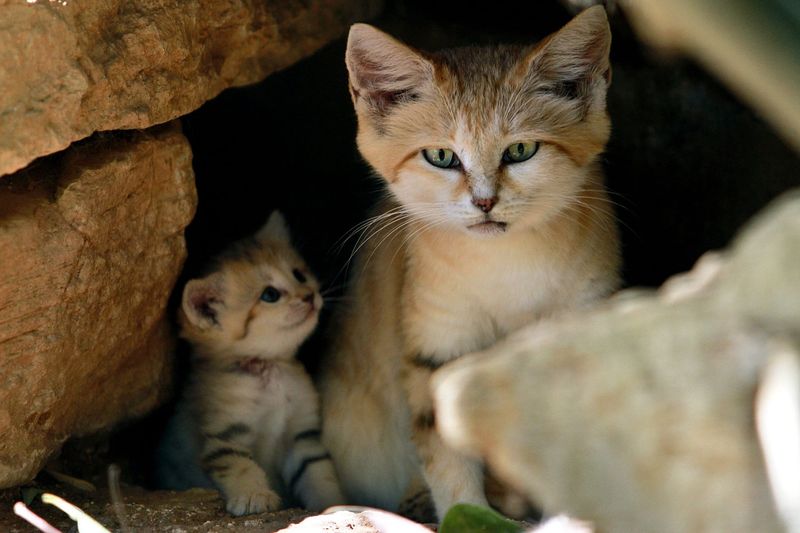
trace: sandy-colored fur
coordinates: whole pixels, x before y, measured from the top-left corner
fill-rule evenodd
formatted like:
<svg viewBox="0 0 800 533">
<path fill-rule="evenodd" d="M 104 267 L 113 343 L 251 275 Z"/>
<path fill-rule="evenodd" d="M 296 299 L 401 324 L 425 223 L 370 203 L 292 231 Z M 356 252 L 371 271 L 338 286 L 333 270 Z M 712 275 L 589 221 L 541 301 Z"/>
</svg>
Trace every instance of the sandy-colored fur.
<svg viewBox="0 0 800 533">
<path fill-rule="evenodd" d="M 610 36 L 604 11 L 593 7 L 537 46 L 458 49 L 431 55 L 415 51 L 371 27 L 358 24 L 351 29 L 347 57 L 352 95 L 359 122 L 357 143 L 362 154 L 386 181 L 392 197 L 379 209 L 377 227 L 360 253 L 351 290 L 352 305 L 339 316 L 335 343 L 320 380 L 323 409 L 323 441 L 330 450 L 349 500 L 395 510 L 421 475 L 429 485 L 439 517 L 455 502 L 485 504 L 482 465 L 443 446 L 434 430 L 435 419 L 428 387 L 431 371 L 467 352 L 483 349 L 523 325 L 544 317 L 591 304 L 617 288 L 619 260 L 617 235 L 598 160 L 610 133 L 604 96 L 610 76 L 608 61 Z M 539 141 L 539 151 L 526 162 L 502 164 L 501 154 L 512 142 Z M 451 148 L 463 165 L 445 170 L 433 166 L 420 155 L 423 148 Z M 469 227 L 487 220 L 500 222 L 483 231 Z M 476 206 L 489 198 L 496 202 L 488 214 Z"/>
<path fill-rule="evenodd" d="M 319 399 L 305 368 L 294 357 L 299 347 L 316 326 L 322 301 L 317 281 L 291 246 L 283 218 L 275 213 L 255 237 L 236 244 L 218 259 L 208 276 L 187 282 L 179 315 L 182 335 L 193 345 L 194 366 L 190 382 L 160 447 L 159 481 L 166 488 L 216 487 L 224 493 L 227 509 L 236 515 L 279 509 L 284 497 L 317 511 L 343 500 L 328 453 L 319 442 Z M 281 293 L 276 302 L 266 302 L 260 297 L 268 286 Z"/>
</svg>

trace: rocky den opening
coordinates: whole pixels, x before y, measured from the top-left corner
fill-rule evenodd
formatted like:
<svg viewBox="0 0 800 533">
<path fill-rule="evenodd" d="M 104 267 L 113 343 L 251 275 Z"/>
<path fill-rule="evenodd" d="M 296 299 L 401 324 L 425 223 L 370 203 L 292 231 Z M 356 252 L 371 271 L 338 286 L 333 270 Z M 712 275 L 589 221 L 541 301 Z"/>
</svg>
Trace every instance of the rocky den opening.
<svg viewBox="0 0 800 533">
<path fill-rule="evenodd" d="M 129 5 L 125 2 L 68 4 L 42 2 L 0 7 L 0 216 L 0 487 L 0 529 L 22 527 L 14 517 L 4 515 L 25 485 L 55 486 L 45 468 L 95 482 L 101 492 L 85 494 L 68 485 L 59 488 L 87 505 L 115 527 L 104 489 L 107 464 L 120 463 L 124 482 L 149 488 L 150 454 L 185 367 L 185 351 L 174 339 L 172 291 L 226 244 L 255 230 L 276 207 L 286 214 L 300 250 L 323 282 L 339 288 L 354 241 L 340 241 L 364 217 L 382 190 L 354 148 L 355 124 L 343 60 L 345 30 L 350 22 L 367 19 L 419 48 L 432 49 L 465 44 L 535 41 L 561 26 L 571 15 L 556 2 L 520 4 L 504 1 L 470 11 L 455 1 L 439 2 L 435 10 L 418 0 L 377 3 L 341 0 L 253 4 L 220 1 L 212 10 L 202 2 Z M 746 221 L 781 193 L 800 184 L 800 159 L 759 116 L 705 71 L 688 60 L 660 57 L 637 41 L 622 12 L 613 15 L 612 82 L 608 102 L 614 130 L 603 162 L 622 231 L 626 284 L 654 287 L 690 267 L 704 251 L 725 247 Z M 127 495 L 142 502 L 141 525 L 155 527 L 229 521 L 241 528 L 277 527 L 288 515 L 246 525 L 225 517 L 213 496 L 190 496 L 186 505 L 130 487 Z M 312 372 L 323 340 L 315 336 L 302 353 Z M 154 523 L 150 511 L 166 501 L 176 513 Z M 187 515 L 185 505 L 210 510 Z"/>
</svg>

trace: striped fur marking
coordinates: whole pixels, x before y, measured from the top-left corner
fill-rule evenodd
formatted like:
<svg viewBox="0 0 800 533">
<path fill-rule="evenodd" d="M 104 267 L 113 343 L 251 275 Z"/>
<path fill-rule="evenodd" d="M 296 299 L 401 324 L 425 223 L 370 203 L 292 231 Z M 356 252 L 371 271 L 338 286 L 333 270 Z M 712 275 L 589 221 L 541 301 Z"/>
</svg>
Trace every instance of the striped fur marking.
<svg viewBox="0 0 800 533">
<path fill-rule="evenodd" d="M 431 409 L 423 412 L 416 415 L 414 419 L 414 428 L 418 431 L 427 431 L 431 430 L 435 427 L 436 421 L 435 413 Z"/>
<path fill-rule="evenodd" d="M 434 359 L 430 356 L 427 356 L 420 353 L 410 358 L 409 362 L 415 367 L 431 371 L 435 371 L 445 365 L 447 361 L 439 361 Z"/>
<path fill-rule="evenodd" d="M 298 433 L 294 438 L 295 442 L 302 440 L 309 439 L 319 440 L 321 436 L 321 431 L 318 429 L 311 429 Z"/>
<path fill-rule="evenodd" d="M 201 460 L 203 464 L 208 464 L 227 456 L 236 456 L 251 459 L 252 457 L 250 453 L 245 451 L 227 447 L 223 447 L 210 452 L 204 456 Z"/>
<path fill-rule="evenodd" d="M 207 435 L 210 438 L 226 441 L 228 441 L 237 436 L 246 434 L 252 431 L 250 427 L 243 423 L 234 423 L 229 426 L 220 432 Z"/>
<path fill-rule="evenodd" d="M 295 494 L 295 487 L 296 485 L 302 477 L 309 464 L 324 460 L 330 460 L 331 458 L 330 454 L 325 453 L 319 455 L 310 457 L 303 460 L 298 469 L 292 477 L 288 485 L 288 488 L 291 494 Z"/>
</svg>

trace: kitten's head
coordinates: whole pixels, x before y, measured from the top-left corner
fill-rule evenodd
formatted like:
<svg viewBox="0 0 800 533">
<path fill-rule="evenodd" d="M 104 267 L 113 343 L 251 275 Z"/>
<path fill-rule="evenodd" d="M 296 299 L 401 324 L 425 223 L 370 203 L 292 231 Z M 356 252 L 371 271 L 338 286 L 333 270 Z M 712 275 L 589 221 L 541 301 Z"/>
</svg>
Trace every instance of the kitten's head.
<svg viewBox="0 0 800 533">
<path fill-rule="evenodd" d="M 607 143 L 610 128 L 605 100 L 610 74 L 608 56 L 611 38 L 606 15 L 601 6 L 588 9 L 536 46 L 505 46 L 457 49 L 431 54 L 416 51 L 368 25 L 356 24 L 350 30 L 346 58 L 352 95 L 359 122 L 358 143 L 362 155 L 388 181 L 388 187 L 410 214 L 426 223 L 476 234 L 496 234 L 539 225 L 569 204 L 587 179 L 591 165 Z"/>
<path fill-rule="evenodd" d="M 283 217 L 275 211 L 265 225 L 254 237 L 235 244 L 217 259 L 211 272 L 203 278 L 190 280 L 184 288 L 179 318 L 181 325 L 181 335 L 194 344 L 202 355 L 220 357 L 277 357 L 290 356 L 315 328 L 322 303 L 318 283 L 301 258 L 291 246 L 289 233 Z"/>
</svg>

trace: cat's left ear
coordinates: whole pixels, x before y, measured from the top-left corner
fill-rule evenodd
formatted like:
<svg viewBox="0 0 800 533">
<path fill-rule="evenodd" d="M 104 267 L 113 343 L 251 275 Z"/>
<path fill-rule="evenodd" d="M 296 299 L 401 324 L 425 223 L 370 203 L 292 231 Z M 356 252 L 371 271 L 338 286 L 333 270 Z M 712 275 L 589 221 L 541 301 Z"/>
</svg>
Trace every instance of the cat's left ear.
<svg viewBox="0 0 800 533">
<path fill-rule="evenodd" d="M 541 86 L 539 90 L 553 93 L 557 96 L 572 99 L 582 99 L 594 96 L 599 92 L 605 93 L 611 79 L 611 71 L 609 57 L 611 34 L 606 13 L 602 6 L 593 6 L 583 11 L 531 53 L 529 57 L 530 65 L 530 72 Z"/>
<path fill-rule="evenodd" d="M 256 233 L 255 238 L 260 241 L 279 241 L 290 242 L 291 236 L 285 219 L 281 212 L 276 210 L 271 215 L 263 227 Z"/>
<path fill-rule="evenodd" d="M 365 99 L 375 111 L 382 115 L 387 113 L 397 104 L 415 99 L 417 91 L 433 80 L 434 66 L 418 52 L 387 34 L 367 24 L 353 24 L 349 33 L 345 60 L 349 75 L 350 90 L 354 102 L 357 106 L 360 99 Z"/>
</svg>

